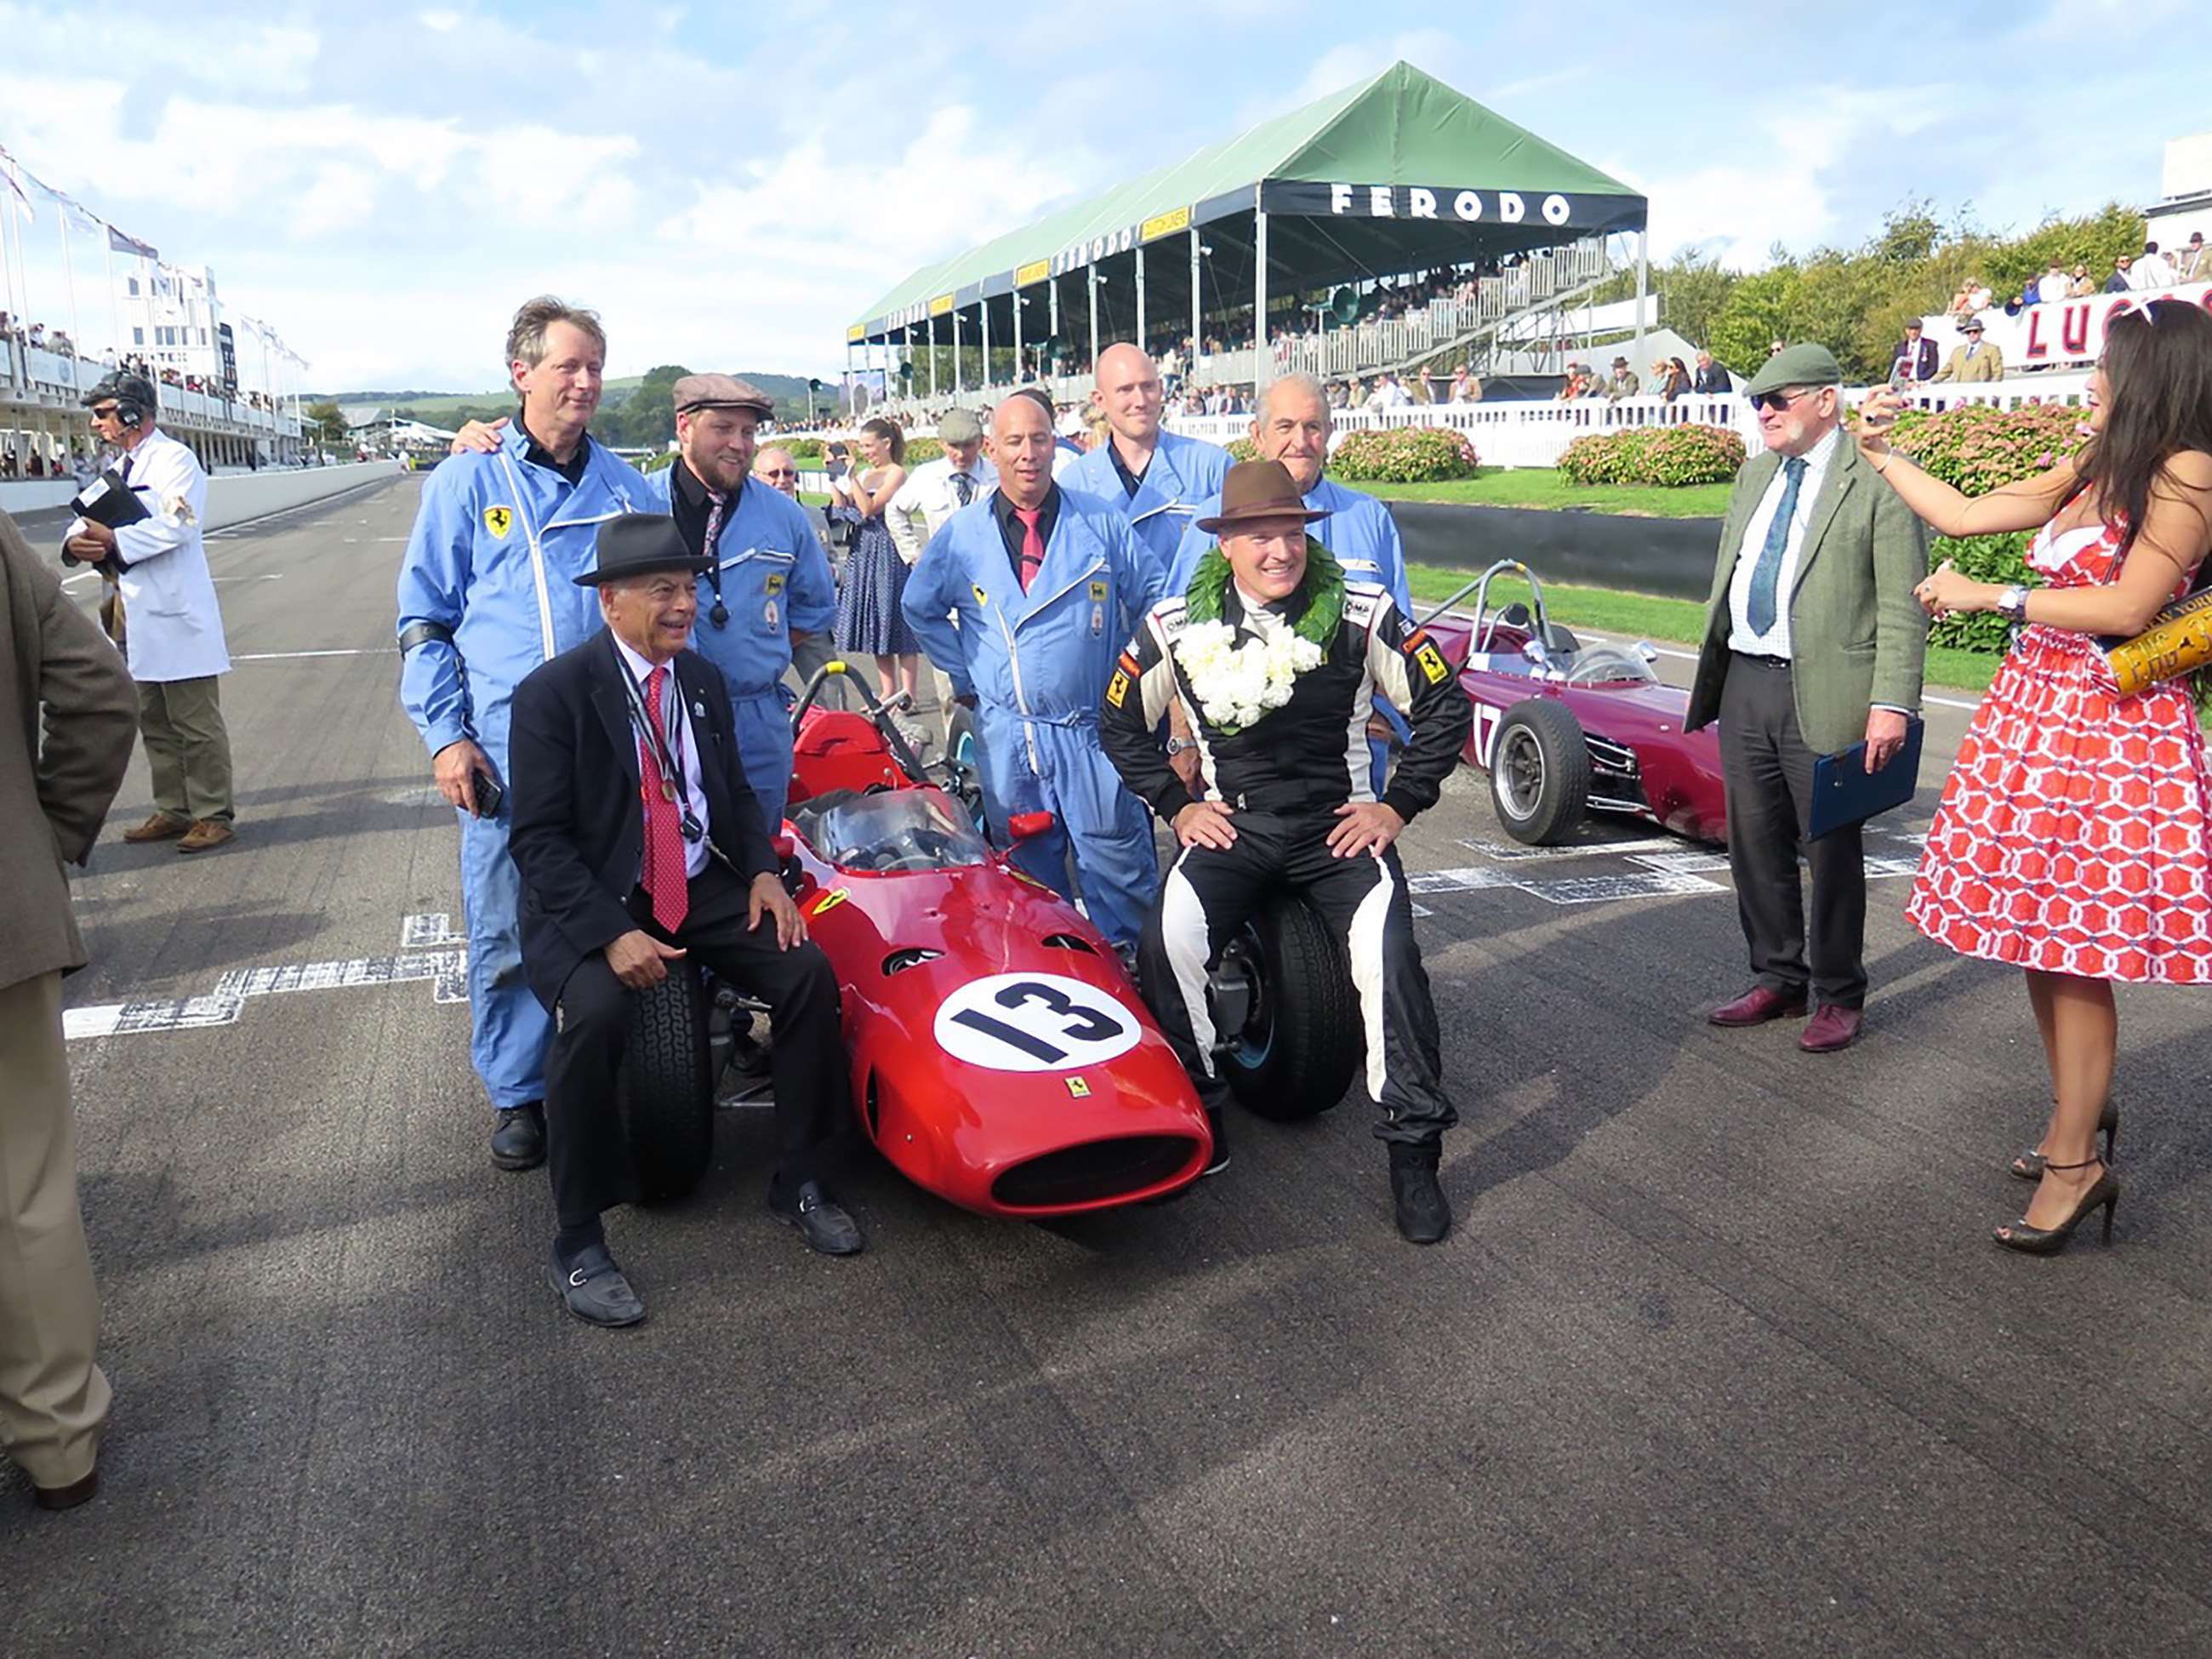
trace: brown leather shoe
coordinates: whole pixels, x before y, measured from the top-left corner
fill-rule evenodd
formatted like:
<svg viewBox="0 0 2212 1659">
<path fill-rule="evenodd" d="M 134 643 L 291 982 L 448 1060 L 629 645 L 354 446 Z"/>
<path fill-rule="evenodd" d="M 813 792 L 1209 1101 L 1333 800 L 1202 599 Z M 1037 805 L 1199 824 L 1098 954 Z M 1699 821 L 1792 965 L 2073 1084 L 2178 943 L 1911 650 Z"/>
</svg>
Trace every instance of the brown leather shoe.
<svg viewBox="0 0 2212 1659">
<path fill-rule="evenodd" d="M 157 811 L 139 825 L 125 832 L 123 837 L 125 842 L 136 844 L 176 838 L 186 835 L 192 826 L 191 820 L 176 817 Z"/>
<path fill-rule="evenodd" d="M 1724 1027 L 1747 1027 L 1781 1018 L 1803 1017 L 1807 1006 L 1802 996 L 1793 1000 L 1762 986 L 1755 986 L 1735 1000 L 1712 1011 L 1708 1016 L 1710 1024 Z"/>
<path fill-rule="evenodd" d="M 229 824 L 218 820 L 203 819 L 194 822 L 179 842 L 177 851 L 183 854 L 191 854 L 215 848 L 234 839 L 234 832 Z"/>
<path fill-rule="evenodd" d="M 98 1477 L 96 1468 L 77 1481 L 60 1488 L 34 1487 L 34 1503 L 41 1510 L 61 1511 L 77 1507 L 89 1501 L 97 1494 Z"/>
<path fill-rule="evenodd" d="M 1849 1047 L 1862 1033 L 1863 1020 L 1863 1011 L 1829 1005 L 1820 1007 L 1808 1024 L 1799 1041 L 1800 1048 L 1808 1053 L 1830 1053 Z"/>
</svg>

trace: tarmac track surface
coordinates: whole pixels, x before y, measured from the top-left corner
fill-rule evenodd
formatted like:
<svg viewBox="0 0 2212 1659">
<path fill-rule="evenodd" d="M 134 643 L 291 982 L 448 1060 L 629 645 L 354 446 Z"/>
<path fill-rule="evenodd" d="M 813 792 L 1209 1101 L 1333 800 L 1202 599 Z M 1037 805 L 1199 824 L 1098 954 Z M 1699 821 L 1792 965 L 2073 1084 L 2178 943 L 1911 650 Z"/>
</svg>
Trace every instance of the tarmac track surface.
<svg viewBox="0 0 2212 1659">
<path fill-rule="evenodd" d="M 237 756 L 240 841 L 199 860 L 115 839 L 149 807 L 142 763 L 78 891 L 94 964 L 70 984 L 84 1200 L 106 1300 L 103 1359 L 118 1391 L 98 1503 L 57 1518 L 0 1504 L 0 1650 L 10 1654 L 510 1653 L 1251 1654 L 2212 1652 L 2212 1308 L 2204 999 L 2172 991 L 2124 993 L 2124 1181 L 2118 1245 L 2033 1261 L 1987 1242 L 2027 1194 L 2000 1165 L 2037 1133 L 2046 1085 L 2017 976 L 1947 955 L 1904 927 L 1901 876 L 1872 885 L 1870 1036 L 1839 1057 L 1802 1057 L 1785 1027 L 1724 1036 L 1698 1018 L 1745 977 L 1728 881 L 1674 844 L 1505 860 L 1481 781 L 1467 775 L 1406 839 L 1460 1112 L 1444 1169 L 1459 1226 L 1439 1249 L 1399 1243 L 1364 1099 L 1292 1128 L 1236 1119 L 1233 1168 L 1180 1203 L 1051 1229 L 976 1219 L 864 1160 L 839 1186 L 871 1238 L 856 1261 L 815 1260 L 761 1208 L 766 1115 L 725 1115 L 714 1175 L 690 1203 L 611 1217 L 611 1236 L 653 1310 L 644 1328 L 608 1334 L 568 1320 L 544 1281 L 551 1208 L 544 1176 L 497 1174 L 435 921 L 459 913 L 456 830 L 395 698 L 392 580 L 419 485 L 404 480 L 213 540 L 236 667 L 223 689 Z M 122 1006 L 219 995 L 204 1024 L 131 1031 Z M 1965 716 L 1936 710 L 1927 781 L 1938 781 Z M 251 971 L 369 961 L 307 976 Z"/>
</svg>

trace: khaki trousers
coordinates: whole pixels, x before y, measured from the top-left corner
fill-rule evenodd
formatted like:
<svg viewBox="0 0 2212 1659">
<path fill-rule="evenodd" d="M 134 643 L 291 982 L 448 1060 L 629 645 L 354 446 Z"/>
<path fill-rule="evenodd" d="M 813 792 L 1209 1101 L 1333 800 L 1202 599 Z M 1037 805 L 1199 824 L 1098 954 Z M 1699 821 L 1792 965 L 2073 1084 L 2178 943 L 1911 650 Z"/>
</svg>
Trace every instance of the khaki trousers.
<svg viewBox="0 0 2212 1659">
<path fill-rule="evenodd" d="M 139 683 L 141 732 L 151 775 L 156 811 L 176 819 L 231 821 L 234 816 L 230 744 L 219 703 L 219 678 L 212 676 L 177 681 Z"/>
<path fill-rule="evenodd" d="M 0 1443 L 38 1486 L 59 1488 L 78 1481 L 92 1470 L 112 1399 L 109 1383 L 94 1362 L 98 1301 L 78 1201 L 70 1085 L 62 1027 L 61 974 L 54 970 L 0 990 Z"/>
</svg>

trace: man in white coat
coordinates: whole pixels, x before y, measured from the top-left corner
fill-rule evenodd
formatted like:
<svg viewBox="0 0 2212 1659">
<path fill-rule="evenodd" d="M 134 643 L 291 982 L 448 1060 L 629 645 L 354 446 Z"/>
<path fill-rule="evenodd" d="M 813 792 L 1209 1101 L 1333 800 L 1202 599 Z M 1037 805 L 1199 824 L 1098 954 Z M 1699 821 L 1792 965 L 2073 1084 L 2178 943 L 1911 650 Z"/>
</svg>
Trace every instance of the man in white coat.
<svg viewBox="0 0 2212 1659">
<path fill-rule="evenodd" d="M 116 529 L 79 517 L 64 532 L 64 553 L 96 566 L 118 591 L 126 660 L 139 690 L 141 733 L 152 775 L 154 812 L 124 837 L 131 843 L 176 839 L 179 853 L 204 852 L 231 841 L 234 813 L 230 744 L 219 702 L 217 678 L 231 666 L 202 538 L 208 478 L 192 452 L 155 425 L 156 393 L 149 382 L 135 374 L 110 374 L 85 395 L 94 434 L 118 452 L 114 468 L 146 514 Z"/>
<path fill-rule="evenodd" d="M 901 558 L 910 567 L 917 562 L 926 544 L 957 511 L 996 489 L 998 476 L 994 462 L 984 455 L 984 434 L 979 417 L 967 409 L 953 408 L 940 419 L 937 434 L 945 451 L 942 458 L 917 465 L 892 499 L 885 522 Z M 954 743 L 952 684 L 944 670 L 932 665 L 937 708 L 947 746 Z"/>
</svg>

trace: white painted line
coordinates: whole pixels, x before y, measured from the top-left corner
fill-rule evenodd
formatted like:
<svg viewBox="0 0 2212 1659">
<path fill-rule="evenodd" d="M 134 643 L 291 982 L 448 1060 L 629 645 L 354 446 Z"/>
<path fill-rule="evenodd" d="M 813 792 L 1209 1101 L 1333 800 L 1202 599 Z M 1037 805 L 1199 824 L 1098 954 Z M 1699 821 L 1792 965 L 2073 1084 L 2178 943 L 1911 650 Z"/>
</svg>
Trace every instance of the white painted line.
<svg viewBox="0 0 2212 1659">
<path fill-rule="evenodd" d="M 1726 854 L 1686 848 L 1671 852 L 1631 854 L 1632 861 L 1655 871 L 1670 873 L 1702 874 L 1729 870 L 1729 861 Z"/>
<path fill-rule="evenodd" d="M 1425 895 L 1519 886 L 1521 883 L 1509 872 L 1482 867 L 1464 867 L 1434 871 L 1407 872 L 1408 893 Z"/>
<path fill-rule="evenodd" d="M 231 659 L 233 662 L 285 660 L 319 658 L 362 656 L 395 656 L 398 654 L 396 647 L 378 647 L 374 648 L 337 648 L 278 653 L 234 653 Z"/>
<path fill-rule="evenodd" d="M 1539 847 L 1460 837 L 1457 843 L 1500 862 L 1554 860 L 1668 850 L 1680 850 L 1684 844 L 1680 839 L 1668 835 L 1616 842 L 1584 843 L 1570 846 Z"/>
<path fill-rule="evenodd" d="M 217 575 L 210 577 L 210 581 L 219 583 L 283 580 L 283 573 L 266 573 L 254 575 Z"/>
<path fill-rule="evenodd" d="M 64 1036 L 70 1041 L 231 1024 L 238 1020 L 246 999 L 259 996 L 412 982 L 431 981 L 436 1004 L 466 1003 L 466 950 L 442 950 L 405 955 L 234 970 L 222 975 L 211 995 L 174 1000 L 149 1000 L 64 1011 Z"/>
<path fill-rule="evenodd" d="M 406 915 L 403 923 L 401 945 L 403 951 L 466 945 L 466 934 L 455 934 L 451 931 L 449 913 L 422 913 Z"/>
<path fill-rule="evenodd" d="M 1614 901 L 1627 898 L 1728 891 L 1727 888 L 1695 874 L 1651 872 L 1569 878 L 1563 880 L 1520 883 L 1523 889 L 1552 903 L 1562 905 Z"/>
</svg>

